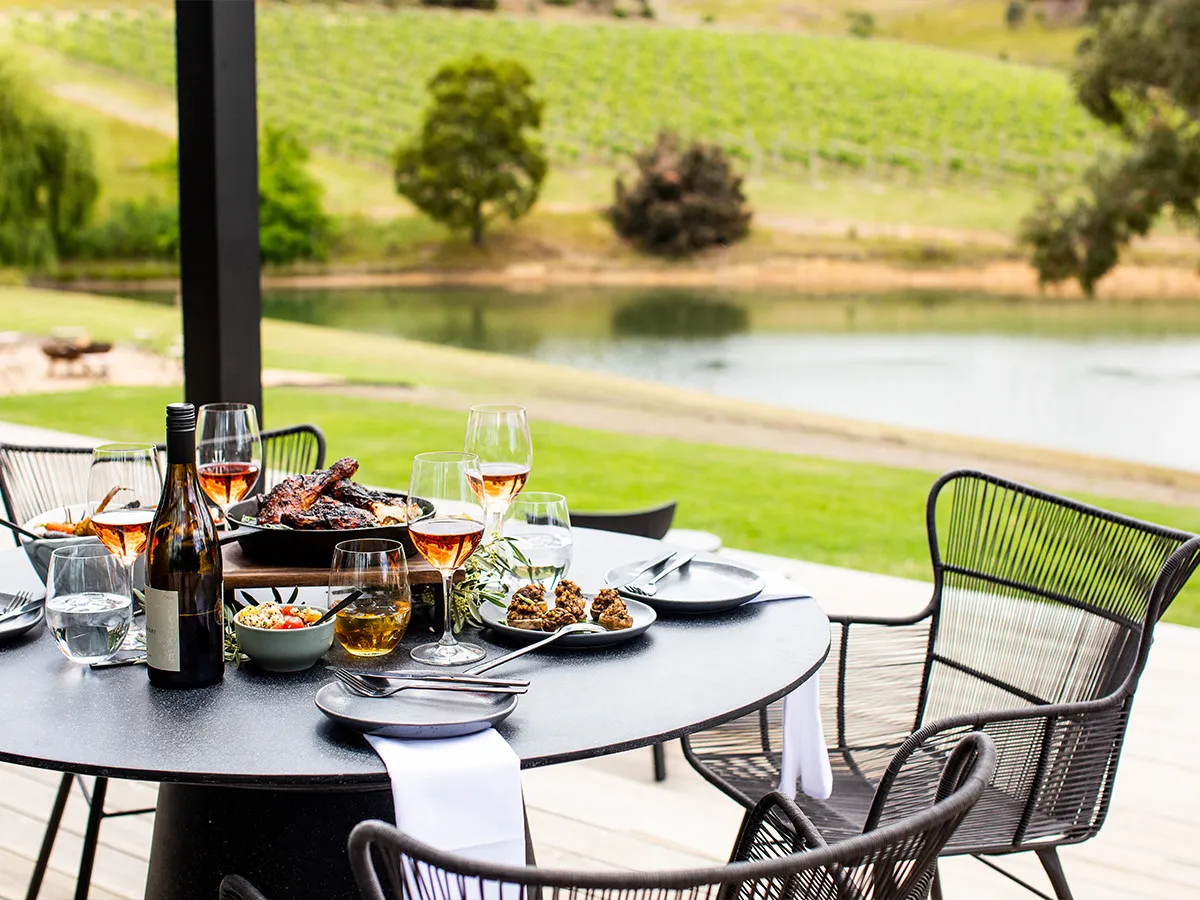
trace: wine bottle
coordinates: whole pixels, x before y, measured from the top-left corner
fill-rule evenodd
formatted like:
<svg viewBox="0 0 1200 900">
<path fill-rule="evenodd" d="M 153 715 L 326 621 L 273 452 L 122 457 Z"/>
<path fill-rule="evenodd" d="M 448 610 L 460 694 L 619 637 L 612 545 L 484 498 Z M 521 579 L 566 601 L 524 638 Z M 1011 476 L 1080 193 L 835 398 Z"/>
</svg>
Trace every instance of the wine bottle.
<svg viewBox="0 0 1200 900">
<path fill-rule="evenodd" d="M 150 683 L 166 687 L 197 687 L 216 683 L 224 677 L 223 585 L 222 560 L 216 529 L 197 472 L 195 461 L 196 414 L 193 404 L 179 403 L 167 405 L 167 467 L 163 490 L 152 524 L 146 552 L 146 640 Z"/>
</svg>

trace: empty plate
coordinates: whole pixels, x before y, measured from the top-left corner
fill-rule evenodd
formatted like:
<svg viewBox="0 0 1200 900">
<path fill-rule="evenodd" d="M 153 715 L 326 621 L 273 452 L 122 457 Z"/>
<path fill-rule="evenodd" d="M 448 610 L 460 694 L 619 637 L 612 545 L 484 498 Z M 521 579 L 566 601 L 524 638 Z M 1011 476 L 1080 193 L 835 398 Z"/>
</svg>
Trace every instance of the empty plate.
<svg viewBox="0 0 1200 900">
<path fill-rule="evenodd" d="M 550 645 L 545 649 L 603 647 L 621 643 L 643 634 L 658 618 L 654 609 L 635 599 L 625 598 L 626 608 L 633 620 L 631 628 L 603 632 L 566 635 Z M 548 632 L 527 630 L 509 626 L 506 622 L 507 610 L 493 603 L 481 604 L 481 616 L 486 626 L 516 643 L 530 644 L 549 636 Z M 592 598 L 590 594 L 585 596 L 589 606 Z"/>
<path fill-rule="evenodd" d="M 44 604 L 23 615 L 0 623 L 0 641 L 11 639 L 24 634 L 28 632 L 42 621 L 44 614 Z"/>
<path fill-rule="evenodd" d="M 420 690 L 407 690 L 387 698 L 369 698 L 351 694 L 337 682 L 332 682 L 320 688 L 315 697 L 315 704 L 327 717 L 351 729 L 367 734 L 409 739 L 436 739 L 460 736 L 484 730 L 501 722 L 516 708 L 519 695 Z"/>
<path fill-rule="evenodd" d="M 704 559 L 693 559 L 690 563 L 659 581 L 654 597 L 638 597 L 637 599 L 663 612 L 690 614 L 712 613 L 734 608 L 758 596 L 765 587 L 765 580 L 752 570 L 723 561 Z M 611 585 L 619 585 L 629 580 L 630 576 L 644 566 L 645 560 L 615 567 L 606 574 L 606 582 Z M 649 579 L 649 573 L 638 579 L 639 583 Z M 623 597 L 636 596 L 620 590 Z"/>
</svg>

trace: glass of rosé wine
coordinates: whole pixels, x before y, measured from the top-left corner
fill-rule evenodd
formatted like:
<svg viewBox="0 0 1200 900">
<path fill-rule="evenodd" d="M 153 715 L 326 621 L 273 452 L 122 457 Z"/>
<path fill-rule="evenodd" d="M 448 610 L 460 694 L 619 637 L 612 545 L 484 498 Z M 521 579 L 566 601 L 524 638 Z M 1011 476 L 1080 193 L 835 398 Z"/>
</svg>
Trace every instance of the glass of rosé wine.
<svg viewBox="0 0 1200 900">
<path fill-rule="evenodd" d="M 219 507 L 224 519 L 229 508 L 247 497 L 259 479 L 262 466 L 262 443 L 255 406 L 244 403 L 217 403 L 201 406 L 197 415 L 197 435 L 196 456 L 197 472 L 201 486 L 209 498 Z"/>
<path fill-rule="evenodd" d="M 413 461 L 409 493 L 410 502 L 419 499 L 431 502 L 434 508 L 433 517 L 410 522 L 408 530 L 415 549 L 442 576 L 445 631 L 438 642 L 421 645 L 411 650 L 411 657 L 417 662 L 440 666 L 468 664 L 484 658 L 486 652 L 477 645 L 456 641 L 452 625 L 453 573 L 468 560 L 483 541 L 485 523 L 484 498 L 479 459 L 475 454 L 449 451 L 418 454 Z"/>
<path fill-rule="evenodd" d="M 477 405 L 470 408 L 464 450 L 479 456 L 483 490 L 483 500 L 487 519 L 486 540 L 501 536 L 507 508 L 529 479 L 533 457 L 532 442 L 525 409 L 519 406 L 507 405 Z"/>
</svg>

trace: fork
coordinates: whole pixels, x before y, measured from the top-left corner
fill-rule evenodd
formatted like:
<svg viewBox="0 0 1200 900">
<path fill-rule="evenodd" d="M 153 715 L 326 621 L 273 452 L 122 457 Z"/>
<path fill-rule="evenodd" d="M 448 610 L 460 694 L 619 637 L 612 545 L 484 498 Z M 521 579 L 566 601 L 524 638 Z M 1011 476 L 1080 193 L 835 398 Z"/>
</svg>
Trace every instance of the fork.
<svg viewBox="0 0 1200 900">
<path fill-rule="evenodd" d="M 4 604 L 0 612 L 0 623 L 13 619 L 19 618 L 35 610 L 41 605 L 42 601 L 34 599 L 32 593 L 22 592 L 12 595 L 12 600 Z"/>
<path fill-rule="evenodd" d="M 621 590 L 636 596 L 649 597 L 654 597 L 657 591 L 657 583 L 667 576 L 685 566 L 695 557 L 694 553 L 678 555 L 670 564 L 648 581 L 640 585 L 629 584 L 621 586 Z"/>
<path fill-rule="evenodd" d="M 384 688 L 374 686 L 361 677 L 345 671 L 334 669 L 333 673 L 336 679 L 350 692 L 360 696 L 371 698 L 386 698 L 409 689 L 428 690 L 442 690 L 456 692 L 522 694 L 528 692 L 526 687 L 513 686 L 468 684 L 445 681 L 409 681 Z"/>
</svg>

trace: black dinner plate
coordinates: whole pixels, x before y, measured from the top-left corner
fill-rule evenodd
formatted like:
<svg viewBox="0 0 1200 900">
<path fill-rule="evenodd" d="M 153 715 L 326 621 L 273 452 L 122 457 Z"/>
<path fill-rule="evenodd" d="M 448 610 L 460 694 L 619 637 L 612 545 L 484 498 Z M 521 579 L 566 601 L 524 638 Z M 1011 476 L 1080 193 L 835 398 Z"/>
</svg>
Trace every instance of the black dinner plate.
<svg viewBox="0 0 1200 900">
<path fill-rule="evenodd" d="M 633 620 L 631 628 L 602 632 L 565 635 L 545 649 L 564 648 L 594 648 L 610 646 L 628 641 L 642 634 L 656 621 L 657 615 L 654 609 L 636 600 L 625 599 L 626 607 Z M 480 611 L 484 624 L 513 643 L 530 644 L 549 636 L 548 632 L 527 630 L 509 626 L 506 622 L 507 609 L 492 603 L 484 603 Z M 589 605 L 594 595 L 588 594 L 584 596 Z"/>
<path fill-rule="evenodd" d="M 628 604 L 632 597 L 663 612 L 682 614 L 704 614 L 720 612 L 737 607 L 757 597 L 766 586 L 762 576 L 747 568 L 720 560 L 694 559 L 679 570 L 668 575 L 656 585 L 657 591 L 653 597 L 642 597 L 619 590 Z M 644 560 L 614 567 L 605 575 L 608 585 L 621 585 L 646 564 Z M 640 581 L 648 580 L 648 576 L 643 576 Z"/>
</svg>

